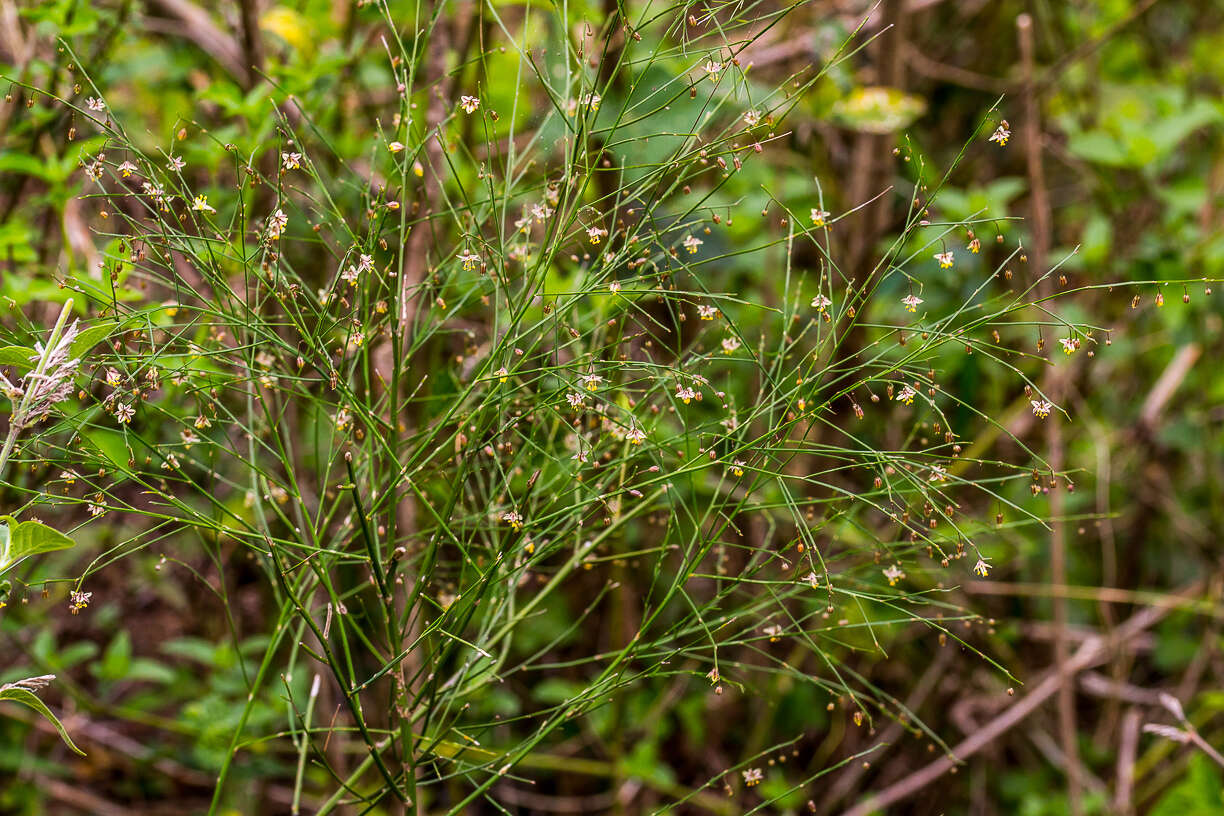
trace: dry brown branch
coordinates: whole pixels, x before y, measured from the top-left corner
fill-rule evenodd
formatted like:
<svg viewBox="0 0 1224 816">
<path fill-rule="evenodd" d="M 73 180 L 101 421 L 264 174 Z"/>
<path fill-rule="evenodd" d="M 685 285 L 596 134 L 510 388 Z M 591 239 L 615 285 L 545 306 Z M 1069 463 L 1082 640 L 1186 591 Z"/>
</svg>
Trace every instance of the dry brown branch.
<svg viewBox="0 0 1224 816">
<path fill-rule="evenodd" d="M 247 80 L 249 73 L 244 64 L 242 48 L 237 41 L 214 24 L 207 11 L 188 0 L 152 0 L 152 4 L 174 19 L 170 21 L 146 18 L 143 24 L 147 30 L 187 39 L 207 54 L 235 78 L 242 82 Z"/>
<path fill-rule="evenodd" d="M 1028 259 L 1038 275 L 1046 275 L 1048 250 L 1051 243 L 1050 208 L 1041 152 L 1042 137 L 1039 104 L 1035 80 L 1035 47 L 1032 17 L 1022 13 L 1016 21 L 1021 59 L 1023 115 L 1022 130 L 1030 192 L 1030 216 L 1031 243 Z M 1056 414 L 1046 425 L 1051 473 L 1050 510 L 1051 519 L 1050 558 L 1052 583 L 1066 583 L 1066 558 L 1065 525 L 1061 520 L 1065 513 L 1064 486 L 1056 481 L 1064 463 L 1064 445 L 1061 419 Z M 1080 813 L 1080 781 L 1073 684 L 1062 684 L 1058 689 L 1059 735 L 1066 761 L 1068 811 L 1074 816 Z M 1055 597 L 1053 607 L 1056 635 L 1054 646 L 1055 662 L 1061 672 L 1069 657 L 1070 646 L 1065 634 L 1068 617 L 1068 606 L 1065 598 Z M 1048 293 L 1051 285 L 1048 280 L 1041 288 Z M 1046 394 L 1057 403 L 1060 394 Z"/>
<path fill-rule="evenodd" d="M 1044 704 L 1080 672 L 1107 659 L 1116 646 L 1151 627 L 1168 614 L 1169 608 L 1146 607 L 1118 626 L 1111 637 L 1101 636 L 1085 642 L 1061 668 L 1050 672 L 1036 687 L 1007 710 L 953 747 L 950 755 L 942 757 L 844 812 L 843 816 L 866 816 L 903 800 L 932 783 L 1022 721 Z M 1201 590 L 1201 582 L 1196 582 L 1176 594 L 1183 596 L 1192 595 Z"/>
<path fill-rule="evenodd" d="M 1121 720 L 1119 748 L 1116 767 L 1115 790 L 1113 800 L 1114 812 L 1120 816 L 1127 816 L 1133 812 L 1132 796 L 1134 781 L 1134 770 L 1141 724 L 1141 712 L 1134 707 L 1126 711 Z"/>
<path fill-rule="evenodd" d="M 1142 429 L 1149 432 L 1154 428 L 1165 406 L 1184 380 L 1201 353 L 1201 347 L 1196 343 L 1190 343 L 1181 347 L 1166 367 L 1149 393 L 1140 411 L 1139 423 Z"/>
</svg>

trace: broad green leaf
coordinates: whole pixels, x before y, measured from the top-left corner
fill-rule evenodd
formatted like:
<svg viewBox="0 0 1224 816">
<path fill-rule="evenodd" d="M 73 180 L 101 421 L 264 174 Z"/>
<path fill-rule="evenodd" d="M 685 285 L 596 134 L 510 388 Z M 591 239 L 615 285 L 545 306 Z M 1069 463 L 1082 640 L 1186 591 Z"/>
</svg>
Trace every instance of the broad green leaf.
<svg viewBox="0 0 1224 816">
<path fill-rule="evenodd" d="M 100 661 L 92 667 L 93 674 L 103 680 L 116 681 L 123 679 L 128 676 L 132 663 L 132 645 L 130 635 L 124 630 L 120 630 L 105 651 Z"/>
<path fill-rule="evenodd" d="M 1219 770 L 1202 754 L 1194 754 L 1190 761 L 1188 771 L 1179 781 L 1167 790 L 1151 811 L 1152 816 L 1207 816 L 1221 813 L 1224 806 L 1224 788 Z"/>
<path fill-rule="evenodd" d="M 33 369 L 37 355 L 32 349 L 18 345 L 0 346 L 0 366 L 11 366 L 26 369 Z"/>
<path fill-rule="evenodd" d="M 76 358 L 80 358 L 97 344 L 110 336 L 115 327 L 110 324 L 103 324 L 89 327 L 81 331 L 73 342 L 71 349 L 71 355 Z"/>
<path fill-rule="evenodd" d="M 19 703 L 32 709 L 48 720 L 57 730 L 61 738 L 69 748 L 78 754 L 83 756 L 86 754 L 74 744 L 61 722 L 41 700 L 30 690 L 17 686 L 11 686 L 0 689 L 0 701 L 7 700 Z"/>
<path fill-rule="evenodd" d="M 74 544 L 71 538 L 37 521 L 17 522 L 12 516 L 0 516 L 0 547 L 0 576 L 19 562 L 32 555 L 71 548 Z"/>
</svg>

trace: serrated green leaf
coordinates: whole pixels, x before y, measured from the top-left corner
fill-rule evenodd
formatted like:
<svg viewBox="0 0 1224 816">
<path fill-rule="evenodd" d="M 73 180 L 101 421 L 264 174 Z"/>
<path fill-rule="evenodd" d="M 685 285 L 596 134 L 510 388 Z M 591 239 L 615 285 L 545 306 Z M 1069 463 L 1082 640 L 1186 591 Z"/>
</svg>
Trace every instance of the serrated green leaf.
<svg viewBox="0 0 1224 816">
<path fill-rule="evenodd" d="M 49 721 L 56 729 L 62 739 L 69 748 L 78 754 L 83 756 L 86 754 L 74 744 L 61 722 L 51 711 L 34 693 L 27 689 L 15 686 L 0 689 L 0 701 L 7 700 L 19 703 L 32 709 Z"/>
<path fill-rule="evenodd" d="M 74 544 L 71 538 L 37 521 L 17 522 L 12 516 L 0 516 L 0 547 L 0 576 L 19 562 L 32 555 L 71 548 Z"/>
</svg>

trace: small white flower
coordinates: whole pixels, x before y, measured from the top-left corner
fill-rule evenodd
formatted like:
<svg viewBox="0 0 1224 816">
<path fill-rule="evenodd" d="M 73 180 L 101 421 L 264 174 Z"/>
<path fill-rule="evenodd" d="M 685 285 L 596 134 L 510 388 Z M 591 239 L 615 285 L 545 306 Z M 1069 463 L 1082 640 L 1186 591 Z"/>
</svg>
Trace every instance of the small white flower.
<svg viewBox="0 0 1224 816">
<path fill-rule="evenodd" d="M 352 414 L 346 407 L 340 409 L 335 416 L 334 421 L 338 430 L 343 431 L 347 429 L 352 422 Z"/>
<path fill-rule="evenodd" d="M 912 312 L 916 312 L 917 306 L 924 302 L 923 299 L 919 298 L 912 294 L 910 294 L 901 300 L 907 311 Z"/>
<path fill-rule="evenodd" d="M 588 93 L 583 98 L 583 105 L 587 106 L 592 112 L 598 112 L 601 102 L 601 95 L 593 93 Z"/>
<path fill-rule="evenodd" d="M 697 252 L 697 248 L 703 244 L 703 241 L 689 234 L 684 240 L 683 243 L 684 248 L 691 254 L 695 254 Z"/>
<path fill-rule="evenodd" d="M 193 201 L 192 209 L 196 211 L 216 213 L 216 210 L 212 206 L 208 204 L 207 195 L 196 195 Z"/>
<path fill-rule="evenodd" d="M 743 119 L 745 123 L 748 127 L 755 127 L 761 121 L 761 114 L 754 109 L 753 110 L 749 110 L 744 114 Z"/>
<path fill-rule="evenodd" d="M 523 520 L 521 515 L 516 511 L 508 511 L 502 515 L 502 520 L 509 524 L 515 531 L 521 529 Z"/>
<path fill-rule="evenodd" d="M 703 304 L 697 306 L 700 320 L 714 320 L 717 316 L 718 310 L 715 306 Z"/>
<path fill-rule="evenodd" d="M 626 439 L 633 444 L 641 444 L 646 437 L 645 432 L 639 427 L 635 425 L 626 434 Z"/>
<path fill-rule="evenodd" d="M 1033 414 L 1039 418 L 1043 419 L 1048 417 L 1051 411 L 1054 407 L 1051 402 L 1043 400 L 1032 400 L 1031 403 Z"/>
<path fill-rule="evenodd" d="M 70 596 L 70 610 L 71 614 L 78 614 L 80 610 L 87 607 L 92 597 L 92 592 L 71 591 Z M 90 507 L 92 513 L 93 504 Z"/>
<path fill-rule="evenodd" d="M 472 114 L 479 108 L 481 101 L 478 97 L 470 96 L 461 96 L 460 107 L 468 114 Z"/>
<path fill-rule="evenodd" d="M 571 408 L 580 408 L 584 406 L 585 402 L 585 395 L 577 392 L 567 393 L 566 398 Z"/>
<path fill-rule="evenodd" d="M 113 368 L 108 368 L 105 377 L 105 381 L 108 386 L 115 387 L 119 386 L 122 381 L 122 376 L 120 372 Z"/>
<path fill-rule="evenodd" d="M 819 294 L 814 297 L 810 304 L 810 306 L 821 312 L 825 311 L 833 302 L 823 294 Z"/>
<path fill-rule="evenodd" d="M 1012 133 L 1008 128 L 1006 120 L 1005 121 L 999 125 L 989 139 L 989 141 L 998 143 L 1000 147 L 1005 146 Z"/>
<path fill-rule="evenodd" d="M 463 270 L 470 271 L 475 269 L 481 258 L 475 253 L 465 251 L 458 256 L 458 258 L 462 263 Z"/>
<path fill-rule="evenodd" d="M 692 388 L 685 386 L 677 385 L 676 397 L 681 400 L 685 404 L 689 404 L 691 400 L 696 397 L 696 393 Z"/>
<path fill-rule="evenodd" d="M 591 244 L 599 244 L 602 238 L 608 234 L 606 229 L 596 227 L 592 227 L 587 230 L 588 237 Z"/>
<path fill-rule="evenodd" d="M 741 343 L 736 337 L 728 337 L 721 340 L 721 344 L 724 354 L 732 354 L 740 347 Z"/>
<path fill-rule="evenodd" d="M 618 280 L 613 280 L 609 285 L 609 291 L 614 294 L 621 291 L 621 284 Z"/>
<path fill-rule="evenodd" d="M 883 570 L 882 571 L 884 576 L 889 582 L 889 586 L 894 586 L 902 579 L 906 577 L 905 573 L 898 564 L 894 564 Z"/>
<path fill-rule="evenodd" d="M 810 217 L 815 227 L 821 227 L 825 226 L 831 213 L 817 208 L 812 208 L 810 212 Z"/>
<path fill-rule="evenodd" d="M 757 768 L 751 768 L 741 772 L 745 785 L 750 787 L 759 784 L 763 778 L 763 773 L 761 769 Z"/>
<path fill-rule="evenodd" d="M 721 62 L 711 60 L 707 60 L 704 66 L 704 69 L 711 80 L 712 81 L 716 82 L 724 66 Z"/>
<path fill-rule="evenodd" d="M 175 172 L 180 171 L 185 167 L 185 162 L 182 158 L 172 155 L 168 158 L 168 169 Z"/>
<path fill-rule="evenodd" d="M 395 154 L 404 150 L 404 146 L 401 142 L 397 141 L 392 141 L 388 146 L 389 151 L 394 154 Z"/>
<path fill-rule="evenodd" d="M 954 262 L 954 256 L 952 250 L 934 254 L 934 258 L 939 262 L 940 268 L 949 268 L 953 266 Z"/>
<path fill-rule="evenodd" d="M 593 391 L 598 390 L 599 386 L 603 379 L 603 377 L 599 375 L 591 373 L 580 377 L 580 381 L 588 390 Z"/>
<path fill-rule="evenodd" d="M 288 221 L 288 216 L 279 208 L 268 218 L 266 229 L 266 233 L 269 240 L 279 240 L 284 231 Z"/>
<path fill-rule="evenodd" d="M 284 170 L 292 170 L 299 169 L 302 156 L 300 153 L 294 152 L 282 152 L 282 161 Z"/>
<path fill-rule="evenodd" d="M 982 577 L 987 577 L 990 567 L 988 563 L 979 558 L 972 571 Z"/>
<path fill-rule="evenodd" d="M 1078 347 L 1078 341 L 1073 338 L 1060 338 L 1059 342 L 1062 346 L 1065 354 L 1070 355 L 1076 351 Z"/>
<path fill-rule="evenodd" d="M 128 160 L 126 160 L 117 167 L 123 178 L 128 178 L 138 169 L 136 165 Z"/>
<path fill-rule="evenodd" d="M 106 109 L 106 104 L 100 99 L 91 97 L 87 101 L 87 106 L 90 111 L 101 112 Z"/>
<path fill-rule="evenodd" d="M 946 481 L 947 477 L 946 468 L 941 466 L 933 466 L 928 481 L 933 482 L 941 482 Z"/>
<path fill-rule="evenodd" d="M 895 400 L 907 405 L 911 404 L 917 393 L 911 386 L 907 385 L 896 395 Z"/>
<path fill-rule="evenodd" d="M 818 588 L 819 582 L 818 576 L 813 572 L 809 572 L 804 580 L 814 589 Z"/>
</svg>

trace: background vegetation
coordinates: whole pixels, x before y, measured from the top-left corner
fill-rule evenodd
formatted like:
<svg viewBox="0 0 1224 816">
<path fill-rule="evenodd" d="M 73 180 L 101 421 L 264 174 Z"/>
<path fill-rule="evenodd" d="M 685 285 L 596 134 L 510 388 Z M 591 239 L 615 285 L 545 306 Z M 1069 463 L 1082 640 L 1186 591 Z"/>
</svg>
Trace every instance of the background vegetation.
<svg viewBox="0 0 1224 816">
<path fill-rule="evenodd" d="M 48 552 L 1 558 L 0 811 L 7 813 L 615 813 L 1212 814 L 1224 812 L 1220 533 L 1224 530 L 1224 405 L 1219 280 L 1224 269 L 1224 10 L 1211 1 L 1114 2 L 493 3 L 0 0 L 0 295 L 12 445 L 0 460 L 6 528 Z M 79 369 L 62 371 L 63 393 L 21 422 L 23 400 L 64 331 Z"/>
</svg>

